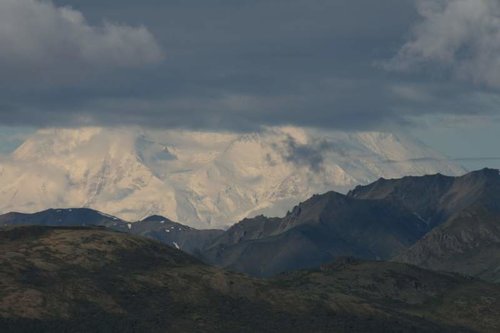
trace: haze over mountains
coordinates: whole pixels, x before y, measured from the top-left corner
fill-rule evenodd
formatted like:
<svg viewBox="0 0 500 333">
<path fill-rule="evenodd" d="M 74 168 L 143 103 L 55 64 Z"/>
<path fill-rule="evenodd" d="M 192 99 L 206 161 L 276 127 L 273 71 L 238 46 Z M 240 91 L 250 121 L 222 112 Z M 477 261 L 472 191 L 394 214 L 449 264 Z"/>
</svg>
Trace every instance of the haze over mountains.
<svg viewBox="0 0 500 333">
<path fill-rule="evenodd" d="M 334 192 L 314 196 L 293 208 L 282 218 L 270 218 L 263 216 L 242 220 L 226 230 L 199 230 L 176 223 L 164 217 L 154 216 L 132 223 L 89 209 L 52 209 L 34 214 L 11 213 L 0 216 L 0 226 L 40 225 L 47 226 L 100 226 L 157 240 L 196 256 L 207 263 L 255 276 L 271 276 L 284 272 L 307 268 L 314 268 L 340 257 L 352 257 L 368 260 L 394 260 L 413 264 L 430 269 L 457 272 L 482 278 L 491 281 L 500 281 L 500 267 L 498 257 L 500 245 L 500 210 L 498 206 L 500 189 L 500 175 L 498 170 L 484 169 L 458 177 L 443 176 L 439 174 L 388 180 L 382 179 L 366 186 L 358 186 L 346 195 Z"/>
<path fill-rule="evenodd" d="M 460 175 L 466 171 L 431 149 L 402 135 L 373 132 L 329 132 L 292 127 L 267 128 L 264 132 L 243 134 L 198 132 L 178 130 L 155 131 L 132 128 L 113 128 L 46 129 L 36 132 L 11 154 L 3 157 L 0 163 L 0 212 L 6 213 L 11 211 L 34 212 L 49 208 L 90 207 L 130 221 L 140 220 L 151 215 L 161 215 L 190 226 L 204 229 L 218 227 L 226 227 L 242 219 L 263 213 L 269 216 L 283 216 L 290 207 L 314 194 L 331 190 L 346 192 L 358 184 L 366 184 L 381 177 L 392 178 L 408 175 L 441 174 Z"/>
</svg>

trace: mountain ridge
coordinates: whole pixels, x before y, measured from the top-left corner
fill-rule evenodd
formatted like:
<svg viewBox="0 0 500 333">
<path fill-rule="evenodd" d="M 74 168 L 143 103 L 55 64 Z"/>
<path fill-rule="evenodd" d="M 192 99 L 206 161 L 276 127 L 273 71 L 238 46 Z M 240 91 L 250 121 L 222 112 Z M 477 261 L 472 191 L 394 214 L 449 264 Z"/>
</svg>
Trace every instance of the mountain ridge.
<svg viewBox="0 0 500 333">
<path fill-rule="evenodd" d="M 172 221 L 157 215 L 132 223 L 124 221 L 109 215 L 84 209 L 50 210 L 33 215 L 11 214 L 0 216 L 0 225 L 39 224 L 54 225 L 99 225 L 120 231 L 144 236 L 158 240 L 194 255 L 210 264 L 256 276 L 272 276 L 283 272 L 320 266 L 336 258 L 348 256 L 369 260 L 393 260 L 417 265 L 428 269 L 452 271 L 483 278 L 492 281 L 500 281 L 500 268 L 497 264 L 500 245 L 500 174 L 498 170 L 484 169 L 458 177 L 435 175 L 387 180 L 379 180 L 370 185 L 357 187 L 346 195 L 334 192 L 315 195 L 291 209 L 284 217 L 269 218 L 262 215 L 245 219 L 225 230 L 198 230 Z"/>
<path fill-rule="evenodd" d="M 76 227 L 93 226 L 99 226 L 108 228 L 113 230 L 151 238 L 181 249 L 186 252 L 193 254 L 197 253 L 207 244 L 223 232 L 222 230 L 211 229 L 198 230 L 172 221 L 162 216 L 154 215 L 136 222 L 125 221 L 113 216 L 94 210 L 86 208 L 72 208 L 68 209 L 50 209 L 33 214 L 17 213 L 13 212 L 8 214 L 0 215 L 0 226 L 11 226 L 34 225 L 58 227 L 63 226 L 72 226 Z"/>
<path fill-rule="evenodd" d="M 136 221 L 156 214 L 202 229 L 226 227 L 239 220 L 261 214 L 276 216 L 284 215 L 287 209 L 294 204 L 305 200 L 313 194 L 333 190 L 344 192 L 358 184 L 365 184 L 382 176 L 420 175 L 439 171 L 455 175 L 465 172 L 463 168 L 450 162 L 431 149 L 401 134 L 374 132 L 355 132 L 323 131 L 294 127 L 274 127 L 250 134 L 197 132 L 178 130 L 157 131 L 134 128 L 106 128 L 50 129 L 41 130 L 28 137 L 24 143 L 11 154 L 0 158 L 0 212 L 16 211 L 35 212 L 50 207 L 86 207 L 109 213 L 122 219 Z M 410 161 L 415 157 L 430 157 L 435 160 Z M 402 163 L 386 163 L 397 159 Z"/>
</svg>

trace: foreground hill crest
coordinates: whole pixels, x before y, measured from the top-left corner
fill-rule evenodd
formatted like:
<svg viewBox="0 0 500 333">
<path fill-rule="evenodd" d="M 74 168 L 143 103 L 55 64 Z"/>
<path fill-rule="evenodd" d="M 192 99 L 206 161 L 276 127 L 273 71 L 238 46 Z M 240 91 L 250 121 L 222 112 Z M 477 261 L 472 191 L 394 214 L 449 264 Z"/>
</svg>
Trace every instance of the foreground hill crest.
<svg viewBox="0 0 500 333">
<path fill-rule="evenodd" d="M 176 249 L 144 238 L 98 228 L 72 228 L 30 226 L 11 228 L 0 228 L 0 331 L 5 332 L 215 332 L 450 332 L 497 332 L 500 328 L 500 286 L 452 274 L 438 273 L 403 264 L 342 259 L 319 269 L 292 273 L 265 280 L 252 278 L 211 267 Z"/>
</svg>

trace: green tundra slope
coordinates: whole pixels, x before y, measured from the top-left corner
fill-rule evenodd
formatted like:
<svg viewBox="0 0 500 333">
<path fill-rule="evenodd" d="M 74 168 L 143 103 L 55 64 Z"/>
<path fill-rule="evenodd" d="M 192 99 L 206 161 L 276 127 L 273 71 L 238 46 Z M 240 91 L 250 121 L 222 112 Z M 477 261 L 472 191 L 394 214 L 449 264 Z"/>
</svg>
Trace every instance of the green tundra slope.
<svg viewBox="0 0 500 333">
<path fill-rule="evenodd" d="M 456 275 L 437 273 L 402 264 L 382 262 L 364 262 L 348 259 L 342 259 L 316 270 L 295 272 L 265 280 L 251 278 L 208 266 L 176 249 L 148 239 L 100 228 L 24 226 L 0 228 L 0 332 L 7 332 L 471 332 L 498 332 L 500 328 L 500 286 Z"/>
</svg>

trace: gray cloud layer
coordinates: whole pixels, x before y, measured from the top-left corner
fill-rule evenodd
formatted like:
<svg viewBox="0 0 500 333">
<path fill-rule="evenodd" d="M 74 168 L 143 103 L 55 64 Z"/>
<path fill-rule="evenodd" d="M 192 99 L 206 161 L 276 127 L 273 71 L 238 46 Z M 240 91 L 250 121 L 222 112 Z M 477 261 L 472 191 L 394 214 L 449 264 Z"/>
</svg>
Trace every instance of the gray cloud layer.
<svg viewBox="0 0 500 333">
<path fill-rule="evenodd" d="M 144 27 L 134 27 L 106 22 L 99 26 L 93 26 L 88 24 L 81 12 L 67 7 L 57 7 L 50 2 L 31 0 L 1 0 L 0 5 L 0 70 L 5 78 L 6 72 L 14 80 L 27 77 L 32 80 L 34 76 L 41 76 L 50 77 L 52 81 L 65 76 L 68 81 L 72 79 L 71 75 L 89 71 L 100 71 L 113 68 L 136 67 L 161 62 L 164 56 L 161 48 L 151 33 Z"/>
<path fill-rule="evenodd" d="M 420 69 L 427 66 L 437 65 L 449 71 L 457 78 L 500 89 L 500 3 L 496 0 L 417 0 L 418 13 L 424 18 L 413 30 L 413 36 L 402 48 L 397 56 L 390 64 L 392 68 L 404 70 Z"/>
<path fill-rule="evenodd" d="M 411 123 L 426 114 L 454 114 L 489 113 L 498 100 L 498 93 L 470 87 L 467 82 L 451 82 L 446 76 L 434 77 L 423 71 L 408 72 L 388 71 L 377 64 L 392 58 L 405 43 L 403 50 L 418 49 L 407 45 L 418 44 L 428 20 L 422 1 L 416 11 L 415 0 L 255 0 L 192 0 L 188 1 L 132 0 L 54 0 L 54 4 L 32 0 L 5 0 L 0 3 L 0 46 L 0 66 L 0 123 L 15 125 L 62 126 L 87 124 L 138 124 L 148 126 L 249 130 L 264 125 L 294 124 L 321 127 L 352 129 L 378 128 Z M 394 63 L 421 63 L 417 51 L 401 51 Z M 405 40 L 411 28 L 418 24 L 411 41 Z M 445 9 L 448 1 L 433 1 Z M 169 56 L 163 63 L 163 48 Z M 102 23 L 103 19 L 121 24 Z M 437 62 L 433 57 L 425 61 Z"/>
</svg>

